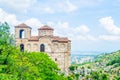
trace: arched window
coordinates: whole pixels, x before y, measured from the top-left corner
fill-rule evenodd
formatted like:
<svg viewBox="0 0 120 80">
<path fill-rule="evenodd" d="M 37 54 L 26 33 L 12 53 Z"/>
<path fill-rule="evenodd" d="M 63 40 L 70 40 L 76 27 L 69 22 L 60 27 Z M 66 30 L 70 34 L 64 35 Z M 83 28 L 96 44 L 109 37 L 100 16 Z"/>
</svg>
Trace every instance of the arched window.
<svg viewBox="0 0 120 80">
<path fill-rule="evenodd" d="M 57 58 L 55 58 L 55 61 L 57 61 Z"/>
<path fill-rule="evenodd" d="M 40 52 L 45 52 L 45 48 L 44 44 L 41 44 L 40 47 Z"/>
<path fill-rule="evenodd" d="M 25 38 L 24 35 L 24 30 L 23 29 L 21 30 L 20 31 L 19 37 L 21 38 Z"/>
<path fill-rule="evenodd" d="M 21 44 L 20 47 L 20 51 L 24 52 L 24 44 Z"/>
</svg>

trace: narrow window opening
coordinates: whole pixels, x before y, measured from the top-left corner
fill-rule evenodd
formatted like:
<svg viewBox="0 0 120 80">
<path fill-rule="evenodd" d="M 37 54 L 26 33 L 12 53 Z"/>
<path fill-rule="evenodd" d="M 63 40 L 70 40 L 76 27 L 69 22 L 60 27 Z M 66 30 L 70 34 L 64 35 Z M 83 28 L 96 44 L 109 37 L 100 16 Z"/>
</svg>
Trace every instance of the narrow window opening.
<svg viewBox="0 0 120 80">
<path fill-rule="evenodd" d="M 57 61 L 57 58 L 55 58 L 55 61 Z"/>
<path fill-rule="evenodd" d="M 24 45 L 22 43 L 20 46 L 20 51 L 24 52 Z"/>
<path fill-rule="evenodd" d="M 20 33 L 19 37 L 21 38 L 25 38 L 24 35 L 24 30 L 20 30 Z"/>
<path fill-rule="evenodd" d="M 41 44 L 40 47 L 40 52 L 45 52 L 45 48 L 44 44 Z"/>
</svg>

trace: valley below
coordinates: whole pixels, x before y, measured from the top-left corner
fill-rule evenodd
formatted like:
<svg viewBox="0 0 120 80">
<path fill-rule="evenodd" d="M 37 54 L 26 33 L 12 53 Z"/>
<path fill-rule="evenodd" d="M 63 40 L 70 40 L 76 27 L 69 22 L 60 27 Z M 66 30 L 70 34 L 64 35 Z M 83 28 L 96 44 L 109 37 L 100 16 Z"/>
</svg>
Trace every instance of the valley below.
<svg viewBox="0 0 120 80">
<path fill-rule="evenodd" d="M 116 51 L 116 52 L 109 53 L 96 55 L 85 55 L 75 54 L 75 55 L 73 54 L 71 58 L 72 60 L 71 59 L 72 63 L 70 64 L 72 64 L 70 68 L 71 72 L 71 75 L 75 75 L 76 79 L 79 80 L 120 80 L 120 51 Z"/>
</svg>

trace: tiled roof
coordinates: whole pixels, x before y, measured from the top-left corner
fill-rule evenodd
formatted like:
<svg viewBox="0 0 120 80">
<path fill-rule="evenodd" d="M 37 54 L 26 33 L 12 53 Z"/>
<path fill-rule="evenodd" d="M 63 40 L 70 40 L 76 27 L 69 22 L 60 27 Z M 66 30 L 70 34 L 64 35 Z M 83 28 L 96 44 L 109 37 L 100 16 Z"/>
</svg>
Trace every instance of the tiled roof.
<svg viewBox="0 0 120 80">
<path fill-rule="evenodd" d="M 38 36 L 31 36 L 29 40 L 30 41 L 38 41 L 39 40 Z"/>
<path fill-rule="evenodd" d="M 52 39 L 53 42 L 70 42 L 70 40 L 66 37 L 53 36 Z M 39 39 L 39 37 L 37 36 L 31 36 L 29 40 L 27 41 L 38 41 Z"/>
<path fill-rule="evenodd" d="M 40 28 L 37 30 L 54 30 L 54 29 L 47 25 L 45 25 Z"/>
<path fill-rule="evenodd" d="M 70 40 L 66 37 L 53 36 L 53 42 L 69 42 Z"/>
<path fill-rule="evenodd" d="M 17 28 L 32 28 L 28 26 L 24 23 L 22 23 L 14 27 Z"/>
</svg>

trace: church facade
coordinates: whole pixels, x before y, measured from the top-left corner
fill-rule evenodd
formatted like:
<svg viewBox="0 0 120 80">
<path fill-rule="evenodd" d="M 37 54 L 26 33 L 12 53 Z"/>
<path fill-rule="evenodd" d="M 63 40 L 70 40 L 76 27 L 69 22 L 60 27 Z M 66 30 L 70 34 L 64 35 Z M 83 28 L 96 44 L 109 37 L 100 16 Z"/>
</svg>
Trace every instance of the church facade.
<svg viewBox="0 0 120 80">
<path fill-rule="evenodd" d="M 15 27 L 15 35 L 16 45 L 19 46 L 20 46 L 20 50 L 22 51 L 39 52 L 44 52 L 48 54 L 58 65 L 61 70 L 64 71 L 68 70 L 68 68 L 70 65 L 71 49 L 71 42 L 68 38 L 64 37 L 55 36 L 53 35 L 54 29 L 50 27 L 47 25 L 41 26 L 43 27 L 38 28 L 38 36 L 32 36 L 31 34 L 31 30 L 32 28 L 23 23 L 21 24 L 20 24 L 16 26 Z"/>
</svg>

